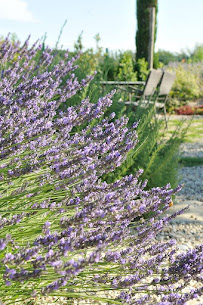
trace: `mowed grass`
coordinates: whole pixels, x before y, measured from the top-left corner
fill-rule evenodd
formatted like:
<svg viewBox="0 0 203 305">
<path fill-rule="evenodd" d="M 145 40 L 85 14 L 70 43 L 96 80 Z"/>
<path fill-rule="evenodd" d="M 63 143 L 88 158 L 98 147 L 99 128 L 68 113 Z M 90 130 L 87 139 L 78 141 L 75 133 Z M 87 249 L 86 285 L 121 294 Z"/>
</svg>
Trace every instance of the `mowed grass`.
<svg viewBox="0 0 203 305">
<path fill-rule="evenodd" d="M 193 143 L 197 142 L 199 143 L 203 143 L 203 117 L 199 116 L 198 119 L 193 117 L 189 118 L 184 118 L 183 116 L 179 118 L 181 119 L 173 119 L 173 116 L 168 122 L 168 135 L 171 134 L 180 127 L 182 126 L 182 128 L 186 128 L 186 134 L 185 132 L 184 142 L 189 143 Z M 192 167 L 193 166 L 202 166 L 203 164 L 203 158 L 201 157 L 183 157 L 181 156 L 179 160 L 179 164 L 182 166 Z"/>
<path fill-rule="evenodd" d="M 170 138 L 174 131 L 177 131 L 177 134 L 179 134 L 178 130 L 185 130 L 184 141 L 186 143 L 202 143 L 203 145 L 203 116 L 194 116 L 196 117 L 188 116 L 175 116 L 171 115 L 168 120 L 168 129 L 164 129 L 162 134 L 166 139 Z M 180 156 L 179 160 L 179 164 L 182 166 L 202 166 L 203 164 L 203 158 L 201 157 L 184 157 Z M 163 116 L 159 118 L 163 119 Z"/>
<path fill-rule="evenodd" d="M 179 127 L 186 128 L 185 139 L 184 137 L 184 142 L 192 143 L 197 142 L 202 142 L 203 144 L 203 116 L 201 119 L 201 117 L 197 119 L 192 117 L 188 119 L 184 119 L 182 116 L 180 119 L 173 119 L 173 117 L 171 117 L 168 122 L 168 130 L 166 134 L 167 135 L 168 133 L 168 136 L 174 132 L 174 130 L 178 129 Z"/>
</svg>

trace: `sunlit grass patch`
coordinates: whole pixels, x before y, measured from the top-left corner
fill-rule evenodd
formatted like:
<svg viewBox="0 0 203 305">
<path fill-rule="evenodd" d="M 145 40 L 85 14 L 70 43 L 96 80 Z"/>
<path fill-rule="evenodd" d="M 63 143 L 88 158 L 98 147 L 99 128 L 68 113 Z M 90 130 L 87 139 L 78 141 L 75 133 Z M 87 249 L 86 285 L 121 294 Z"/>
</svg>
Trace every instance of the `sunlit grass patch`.
<svg viewBox="0 0 203 305">
<path fill-rule="evenodd" d="M 186 130 L 184 140 L 184 142 L 190 143 L 197 142 L 201 141 L 201 140 L 203 137 L 203 118 L 197 119 L 193 119 L 191 116 L 191 119 L 183 119 L 181 118 L 180 120 L 174 119 L 169 119 L 168 124 L 168 129 L 166 132 L 166 137 L 168 137 L 178 128 L 185 128 Z"/>
</svg>

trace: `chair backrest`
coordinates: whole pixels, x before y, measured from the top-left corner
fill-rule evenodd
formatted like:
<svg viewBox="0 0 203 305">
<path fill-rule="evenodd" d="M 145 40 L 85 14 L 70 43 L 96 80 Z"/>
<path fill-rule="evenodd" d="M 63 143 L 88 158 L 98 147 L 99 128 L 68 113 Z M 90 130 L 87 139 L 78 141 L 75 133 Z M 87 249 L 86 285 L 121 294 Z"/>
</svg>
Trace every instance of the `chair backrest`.
<svg viewBox="0 0 203 305">
<path fill-rule="evenodd" d="M 162 77 L 159 89 L 159 94 L 160 96 L 164 95 L 168 95 L 170 92 L 176 76 L 176 73 L 175 72 L 171 72 L 165 71 Z"/>
<path fill-rule="evenodd" d="M 143 96 L 152 96 L 154 93 L 161 79 L 163 72 L 160 70 L 156 70 L 152 69 L 149 73 L 146 83 L 146 84 L 143 91 Z"/>
</svg>

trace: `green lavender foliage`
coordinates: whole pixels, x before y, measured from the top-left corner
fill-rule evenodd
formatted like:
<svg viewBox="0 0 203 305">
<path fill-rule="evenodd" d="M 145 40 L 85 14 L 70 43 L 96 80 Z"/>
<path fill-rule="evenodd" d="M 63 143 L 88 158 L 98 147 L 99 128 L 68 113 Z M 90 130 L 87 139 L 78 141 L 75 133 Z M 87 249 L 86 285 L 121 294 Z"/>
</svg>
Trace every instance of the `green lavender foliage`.
<svg viewBox="0 0 203 305">
<path fill-rule="evenodd" d="M 129 124 L 134 120 L 137 121 L 140 117 L 140 122 L 137 130 L 139 138 L 139 142 L 134 150 L 130 151 L 127 158 L 124 163 L 113 172 L 103 177 L 103 179 L 110 183 L 119 179 L 127 174 L 134 174 L 138 169 L 143 168 L 144 172 L 141 179 L 147 179 L 149 188 L 157 186 L 163 186 L 168 180 L 174 188 L 178 182 L 178 171 L 179 161 L 178 152 L 180 144 L 184 141 L 184 137 L 187 127 L 183 129 L 181 125 L 173 132 L 170 138 L 166 138 L 164 129 L 165 123 L 163 120 L 155 121 L 155 110 L 153 106 L 147 108 L 137 107 L 136 109 L 128 108 L 124 110 L 128 117 L 130 117 Z M 163 129 L 163 133 L 159 131 Z"/>
<path fill-rule="evenodd" d="M 136 59 L 143 58 L 145 58 L 145 60 L 148 60 L 148 55 L 149 35 L 149 12 L 148 8 L 153 6 L 154 7 L 156 12 L 155 17 L 155 37 L 154 42 L 156 41 L 157 25 L 157 19 L 158 5 L 157 0 L 137 0 L 137 21 L 136 42 Z"/>
</svg>

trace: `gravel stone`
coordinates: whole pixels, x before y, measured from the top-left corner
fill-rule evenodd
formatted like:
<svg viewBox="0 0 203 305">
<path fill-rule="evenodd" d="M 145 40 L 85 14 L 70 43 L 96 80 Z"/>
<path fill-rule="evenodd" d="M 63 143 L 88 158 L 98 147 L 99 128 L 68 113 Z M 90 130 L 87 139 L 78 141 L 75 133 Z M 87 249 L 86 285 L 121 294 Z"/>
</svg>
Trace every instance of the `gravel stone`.
<svg viewBox="0 0 203 305">
<path fill-rule="evenodd" d="M 182 143 L 180 146 L 180 150 L 179 152 L 182 157 L 190 157 L 203 158 L 203 143 Z"/>
</svg>

